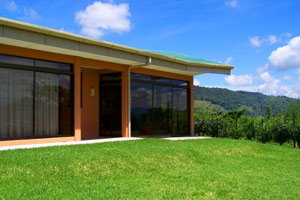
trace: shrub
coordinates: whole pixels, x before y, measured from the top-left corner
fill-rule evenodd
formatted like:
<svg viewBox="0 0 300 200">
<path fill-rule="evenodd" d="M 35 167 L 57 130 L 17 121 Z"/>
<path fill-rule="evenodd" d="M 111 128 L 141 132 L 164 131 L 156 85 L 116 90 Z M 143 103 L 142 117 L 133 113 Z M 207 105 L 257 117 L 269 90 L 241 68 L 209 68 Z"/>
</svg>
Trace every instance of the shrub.
<svg viewBox="0 0 300 200">
<path fill-rule="evenodd" d="M 256 133 L 255 129 L 254 120 L 250 120 L 252 121 L 248 124 L 246 126 L 244 130 L 246 139 L 251 140 L 255 138 Z"/>
<path fill-rule="evenodd" d="M 267 128 L 262 126 L 258 126 L 260 125 L 256 126 L 255 131 L 256 132 L 255 135 L 256 140 L 261 141 L 259 142 L 266 143 L 272 141 L 272 133 L 268 127 Z"/>
<path fill-rule="evenodd" d="M 297 147 L 299 147 L 300 149 L 300 124 L 298 125 L 297 125 L 293 132 L 293 136 L 292 137 L 294 144 L 295 149 Z"/>
<path fill-rule="evenodd" d="M 290 139 L 292 139 L 292 136 L 294 131 L 292 127 L 285 123 L 276 123 L 278 124 L 274 124 L 272 129 L 272 133 L 274 137 L 274 141 L 280 144 L 281 145 L 286 142 Z"/>
</svg>

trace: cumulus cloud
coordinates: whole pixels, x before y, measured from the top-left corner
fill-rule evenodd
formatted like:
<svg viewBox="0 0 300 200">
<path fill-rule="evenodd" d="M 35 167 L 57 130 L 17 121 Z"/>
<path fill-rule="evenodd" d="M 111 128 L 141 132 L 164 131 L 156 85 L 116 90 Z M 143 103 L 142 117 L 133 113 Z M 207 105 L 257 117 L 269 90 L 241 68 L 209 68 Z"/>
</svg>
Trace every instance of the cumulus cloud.
<svg viewBox="0 0 300 200">
<path fill-rule="evenodd" d="M 294 88 L 293 86 L 294 91 L 298 93 L 298 96 L 296 97 L 300 98 L 300 78 L 299 76 L 296 82 L 295 81 Z"/>
<path fill-rule="evenodd" d="M 270 35 L 266 37 L 262 38 L 261 38 L 258 36 L 249 37 L 249 39 L 251 46 L 255 47 L 259 47 L 263 44 L 269 44 L 271 45 L 279 43 L 283 43 L 287 41 L 291 36 L 291 34 L 289 33 L 284 33 L 277 36 L 275 35 Z"/>
<path fill-rule="evenodd" d="M 239 86 L 248 85 L 252 85 L 253 81 L 253 79 L 252 75 L 245 74 L 243 75 L 232 75 L 225 77 L 225 81 L 228 85 L 233 86 Z"/>
<path fill-rule="evenodd" d="M 296 82 L 292 84 L 282 85 L 282 84 L 281 80 L 271 75 L 269 71 L 264 71 L 260 73 L 258 73 L 256 77 L 252 77 L 254 76 L 248 74 L 238 75 L 231 75 L 225 78 L 226 86 L 220 86 L 222 87 L 237 91 L 242 90 L 254 92 L 259 92 L 267 95 L 282 96 L 286 96 L 294 98 L 299 98 L 300 96 L 300 75 Z M 282 77 L 282 79 L 289 80 L 293 79 L 292 78 L 292 77 L 288 75 Z"/>
<path fill-rule="evenodd" d="M 200 86 L 200 81 L 195 78 L 194 79 L 194 85 L 196 86 Z"/>
<path fill-rule="evenodd" d="M 9 11 L 13 12 L 18 10 L 18 7 L 14 1 L 9 1 L 11 2 L 7 2 L 5 6 L 5 8 Z"/>
<path fill-rule="evenodd" d="M 234 59 L 232 57 L 228 57 L 225 62 L 226 65 L 231 65 L 231 61 Z"/>
<path fill-rule="evenodd" d="M 293 38 L 287 45 L 279 48 L 272 52 L 270 56 L 269 57 L 270 67 L 277 69 L 281 71 L 285 71 L 291 69 L 299 68 L 300 66 L 300 36 Z"/>
<path fill-rule="evenodd" d="M 258 36 L 252 36 L 254 37 L 250 37 L 249 39 L 252 46 L 257 47 L 261 46 L 261 45 L 263 41 L 264 40 L 260 40 Z"/>
<path fill-rule="evenodd" d="M 39 15 L 38 14 L 34 9 L 27 7 L 25 7 L 23 11 L 24 12 L 24 16 L 23 19 L 26 20 L 33 21 L 31 20 L 36 20 L 40 19 Z"/>
<path fill-rule="evenodd" d="M 234 8 L 238 6 L 238 0 L 227 0 L 225 3 L 225 5 L 229 7 Z"/>
<path fill-rule="evenodd" d="M 268 40 L 270 44 L 274 44 L 280 42 L 281 40 L 281 39 L 274 35 L 270 35 L 268 38 Z"/>
<path fill-rule="evenodd" d="M 75 18 L 76 22 L 82 26 L 81 33 L 94 38 L 98 38 L 102 36 L 107 32 L 111 32 L 122 33 L 130 30 L 131 27 L 129 17 L 131 15 L 129 11 L 129 6 L 127 3 L 115 4 L 111 1 L 108 3 L 102 3 L 101 1 L 97 1 L 92 4 L 87 6 L 85 10 L 77 12 Z"/>
<path fill-rule="evenodd" d="M 297 81 L 295 84 L 291 85 L 281 85 L 281 80 L 278 79 L 272 76 L 271 76 L 269 72 L 265 72 L 261 74 L 259 74 L 258 79 L 258 80 L 262 81 L 257 85 L 257 91 L 268 95 L 282 96 L 286 96 L 296 98 L 299 98 L 300 86 L 298 90 L 297 88 Z"/>
<path fill-rule="evenodd" d="M 269 68 L 269 64 L 264 65 L 266 66 L 261 67 L 256 70 L 258 74 L 260 74 L 268 70 Z"/>
<path fill-rule="evenodd" d="M 288 81 L 292 80 L 292 77 L 290 75 L 286 75 L 282 77 L 283 79 L 284 80 Z"/>
</svg>

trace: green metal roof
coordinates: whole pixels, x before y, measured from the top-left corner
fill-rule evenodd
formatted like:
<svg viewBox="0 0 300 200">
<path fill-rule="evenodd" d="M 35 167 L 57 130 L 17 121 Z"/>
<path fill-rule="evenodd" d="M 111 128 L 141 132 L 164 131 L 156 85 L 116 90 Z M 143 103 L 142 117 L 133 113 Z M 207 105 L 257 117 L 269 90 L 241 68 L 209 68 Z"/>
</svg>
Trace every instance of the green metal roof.
<svg viewBox="0 0 300 200">
<path fill-rule="evenodd" d="M 178 59 L 179 59 L 190 62 L 206 63 L 217 64 L 222 64 L 217 62 L 211 61 L 197 57 L 187 55 L 179 53 L 164 51 L 152 50 L 148 50 L 148 51 L 163 55 L 171 57 Z"/>
</svg>

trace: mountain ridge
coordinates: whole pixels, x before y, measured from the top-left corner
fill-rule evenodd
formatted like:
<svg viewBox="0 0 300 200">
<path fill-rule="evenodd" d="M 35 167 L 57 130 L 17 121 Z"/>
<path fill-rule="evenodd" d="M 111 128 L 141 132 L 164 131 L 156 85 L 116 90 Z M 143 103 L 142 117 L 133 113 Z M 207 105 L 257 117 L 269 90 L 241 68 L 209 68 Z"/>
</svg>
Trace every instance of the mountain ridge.
<svg viewBox="0 0 300 200">
<path fill-rule="evenodd" d="M 265 95 L 257 92 L 237 91 L 233 91 L 228 89 L 222 88 L 211 88 L 199 86 L 194 86 L 195 113 L 199 112 L 212 111 L 227 111 L 240 109 L 245 108 L 246 110 L 246 114 L 255 117 L 260 117 L 265 116 L 267 106 L 270 106 L 274 116 L 282 112 L 286 112 L 286 111 L 291 102 L 297 101 L 297 99 L 291 98 L 284 96 L 275 96 Z"/>
</svg>

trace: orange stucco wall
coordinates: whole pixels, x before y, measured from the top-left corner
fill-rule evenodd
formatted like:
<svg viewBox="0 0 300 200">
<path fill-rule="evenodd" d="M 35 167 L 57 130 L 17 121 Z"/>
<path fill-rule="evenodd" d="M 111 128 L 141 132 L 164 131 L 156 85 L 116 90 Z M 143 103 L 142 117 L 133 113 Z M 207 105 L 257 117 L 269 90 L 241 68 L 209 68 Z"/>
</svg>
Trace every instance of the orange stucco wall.
<svg viewBox="0 0 300 200">
<path fill-rule="evenodd" d="M 82 105 L 81 112 L 82 120 L 81 118 L 82 139 L 91 139 L 98 138 L 99 136 L 99 70 L 82 68 L 81 70 L 82 74 Z M 95 93 L 94 96 L 91 96 L 91 89 L 93 89 Z"/>
</svg>

